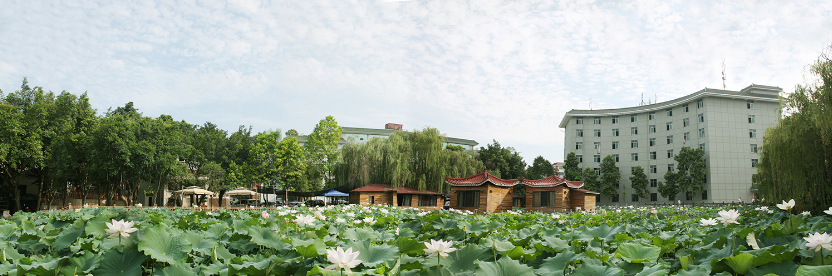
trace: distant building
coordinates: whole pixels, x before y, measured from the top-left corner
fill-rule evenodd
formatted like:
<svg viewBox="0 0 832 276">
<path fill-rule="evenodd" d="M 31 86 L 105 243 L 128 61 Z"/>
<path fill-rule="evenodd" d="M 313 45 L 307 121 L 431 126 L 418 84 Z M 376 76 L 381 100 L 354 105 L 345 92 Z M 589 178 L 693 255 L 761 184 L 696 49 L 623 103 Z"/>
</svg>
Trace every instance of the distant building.
<svg viewBox="0 0 832 276">
<path fill-rule="evenodd" d="M 782 88 L 762 85 L 751 85 L 739 91 L 733 91 L 707 88 L 683 97 L 660 103 L 615 109 L 587 110 L 572 110 L 566 113 L 559 125 L 565 132 L 564 156 L 571 152 L 577 154 L 580 168 L 593 168 L 600 175 L 601 160 L 608 155 L 614 156 L 621 173 L 619 193 L 613 197 L 600 197 L 601 204 L 665 203 L 680 200 L 692 200 L 696 202 L 731 202 L 743 198 L 749 199 L 755 196 L 756 187 L 752 182 L 752 177 L 756 172 L 756 165 L 760 158 L 758 147 L 762 146 L 764 134 L 768 128 L 778 121 L 779 98 Z M 664 182 L 665 172 L 677 170 L 674 157 L 683 147 L 700 148 L 705 151 L 706 169 L 705 190 L 695 195 L 678 194 L 664 199 L 658 191 L 658 182 Z M 649 181 L 649 198 L 639 198 L 633 195 L 629 178 L 635 166 L 642 166 Z"/>
<path fill-rule="evenodd" d="M 386 138 L 393 134 L 396 131 L 402 131 L 403 127 L 401 124 L 387 123 L 384 129 L 359 128 L 349 127 L 342 127 L 341 141 L 339 143 L 339 148 L 344 144 L 351 139 L 357 142 L 362 143 L 368 141 L 373 138 Z M 474 150 L 478 143 L 473 140 L 463 139 L 459 138 L 445 137 L 445 142 L 443 143 L 443 147 L 449 145 L 456 145 L 461 146 L 466 150 Z M 298 142 L 302 147 L 308 140 L 308 136 L 305 135 L 301 136 L 297 136 Z"/>
<path fill-rule="evenodd" d="M 427 210 L 441 209 L 444 204 L 445 196 L 441 193 L 427 190 L 423 191 L 407 187 L 399 187 L 393 188 L 389 185 L 383 184 L 370 184 L 350 191 L 349 203 L 365 206 L 374 205 L 381 205 L 394 206 L 402 208 L 417 208 Z"/>
</svg>

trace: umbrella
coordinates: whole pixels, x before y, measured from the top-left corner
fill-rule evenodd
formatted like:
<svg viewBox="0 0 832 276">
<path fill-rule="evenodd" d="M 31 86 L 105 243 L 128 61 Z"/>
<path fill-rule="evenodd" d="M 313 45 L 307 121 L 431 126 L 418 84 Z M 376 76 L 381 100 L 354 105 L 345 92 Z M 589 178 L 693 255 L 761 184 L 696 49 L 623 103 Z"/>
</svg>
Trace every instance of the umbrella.
<svg viewBox="0 0 832 276">
<path fill-rule="evenodd" d="M 252 196 L 256 194 L 256 192 L 240 187 L 240 188 L 226 192 L 225 195 L 231 196 L 242 195 L 247 195 Z"/>
<path fill-rule="evenodd" d="M 320 194 L 320 196 L 331 197 L 347 197 L 350 195 L 336 190 L 335 189 L 331 189 L 322 194 Z"/>
<path fill-rule="evenodd" d="M 214 193 L 210 191 L 200 188 L 197 186 L 190 186 L 178 191 L 174 191 L 174 193 L 177 193 L 185 195 L 185 194 L 202 195 L 214 195 Z"/>
</svg>

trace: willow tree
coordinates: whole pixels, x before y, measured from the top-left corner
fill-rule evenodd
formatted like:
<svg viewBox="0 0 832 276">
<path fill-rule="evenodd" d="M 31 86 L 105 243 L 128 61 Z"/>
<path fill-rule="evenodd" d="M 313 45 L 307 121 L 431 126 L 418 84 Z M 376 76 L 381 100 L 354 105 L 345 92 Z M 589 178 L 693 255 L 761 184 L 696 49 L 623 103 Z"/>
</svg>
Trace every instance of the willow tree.
<svg viewBox="0 0 832 276">
<path fill-rule="evenodd" d="M 830 170 L 832 159 L 832 100 L 832 61 L 829 56 L 832 52 L 831 44 L 814 64 L 809 66 L 810 81 L 796 86 L 795 91 L 786 98 L 781 98 L 781 120 L 767 130 L 761 149 L 761 161 L 757 164 L 758 174 L 755 179 L 759 184 L 759 196 L 771 202 L 794 199 L 802 205 L 803 209 L 818 212 L 832 205 L 832 176 Z"/>
</svg>

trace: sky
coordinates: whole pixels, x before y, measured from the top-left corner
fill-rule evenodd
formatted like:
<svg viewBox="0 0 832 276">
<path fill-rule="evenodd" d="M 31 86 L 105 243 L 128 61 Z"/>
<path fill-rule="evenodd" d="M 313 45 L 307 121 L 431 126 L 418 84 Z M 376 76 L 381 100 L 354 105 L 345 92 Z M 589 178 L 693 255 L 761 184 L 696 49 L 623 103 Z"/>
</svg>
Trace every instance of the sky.
<svg viewBox="0 0 832 276">
<path fill-rule="evenodd" d="M 273 129 L 294 129 L 307 135 L 321 119 L 331 114 L 342 127 L 383 128 L 386 123 L 400 123 L 408 130 L 434 127 L 447 136 L 475 140 L 482 146 L 498 141 L 502 146 L 515 148 L 529 166 L 538 155 L 552 162 L 563 161 L 564 132 L 558 126 L 565 113 L 572 109 L 592 109 L 632 107 L 649 98 L 667 101 L 708 88 L 723 88 L 722 71 L 724 60 L 727 90 L 739 90 L 753 83 L 782 87 L 787 93 L 806 80 L 806 69 L 832 42 L 832 1 L 571 1 L 493 0 L 381 1 L 375 0 L 231 1 L 29 1 L 3 0 L 0 15 L 0 88 L 5 94 L 18 90 L 25 76 L 31 85 L 56 92 L 87 93 L 93 107 L 100 113 L 132 101 L 143 115 L 155 118 L 164 113 L 192 124 L 213 123 L 232 133 L 242 124 L 257 132 Z"/>
</svg>

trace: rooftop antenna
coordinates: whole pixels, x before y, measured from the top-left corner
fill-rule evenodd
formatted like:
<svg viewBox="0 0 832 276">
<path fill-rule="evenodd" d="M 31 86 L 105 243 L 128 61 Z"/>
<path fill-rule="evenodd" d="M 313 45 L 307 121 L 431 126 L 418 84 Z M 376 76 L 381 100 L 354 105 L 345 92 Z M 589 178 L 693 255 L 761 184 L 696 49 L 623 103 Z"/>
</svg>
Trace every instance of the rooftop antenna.
<svg viewBox="0 0 832 276">
<path fill-rule="evenodd" d="M 643 97 L 643 93 L 641 93 L 641 101 L 640 106 L 643 106 L 644 104 Z"/>
<path fill-rule="evenodd" d="M 591 103 L 592 105 L 592 98 L 590 98 L 589 101 L 589 109 L 592 110 Z"/>
<path fill-rule="evenodd" d="M 726 86 L 726 82 L 725 65 L 725 59 L 723 59 L 722 68 L 722 76 L 723 86 L 723 90 L 727 90 Z"/>
</svg>

